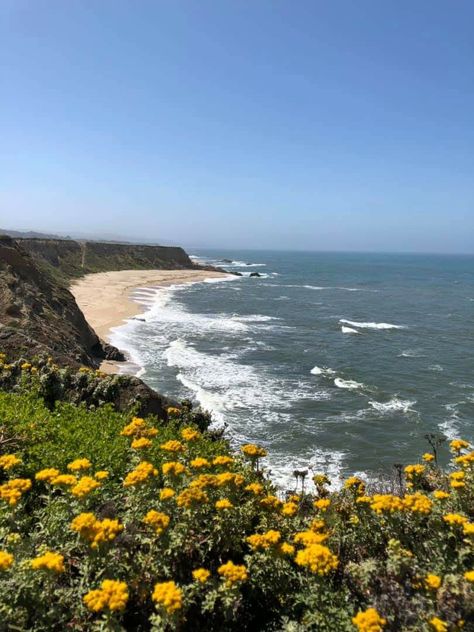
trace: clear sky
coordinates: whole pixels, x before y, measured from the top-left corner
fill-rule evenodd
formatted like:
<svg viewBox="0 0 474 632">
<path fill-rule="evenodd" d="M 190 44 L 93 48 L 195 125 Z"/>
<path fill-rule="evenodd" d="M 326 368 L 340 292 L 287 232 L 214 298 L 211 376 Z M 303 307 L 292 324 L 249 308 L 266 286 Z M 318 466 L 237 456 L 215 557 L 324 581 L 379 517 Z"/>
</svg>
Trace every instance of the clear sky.
<svg viewBox="0 0 474 632">
<path fill-rule="evenodd" d="M 143 238 L 197 246 L 342 250 L 474 252 L 474 1 L 464 0 L 0 0 L 0 227 Z"/>
</svg>

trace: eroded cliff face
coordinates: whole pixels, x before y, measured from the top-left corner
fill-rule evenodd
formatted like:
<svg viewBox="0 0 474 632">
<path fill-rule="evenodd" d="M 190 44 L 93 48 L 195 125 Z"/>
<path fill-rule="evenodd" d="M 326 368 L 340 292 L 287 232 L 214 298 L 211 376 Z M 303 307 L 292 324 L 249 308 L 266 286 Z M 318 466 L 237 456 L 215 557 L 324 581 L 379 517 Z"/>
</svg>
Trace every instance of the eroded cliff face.
<svg viewBox="0 0 474 632">
<path fill-rule="evenodd" d="M 169 269 L 192 268 L 196 267 L 183 249 L 179 247 L 154 246 L 135 244 L 121 244 L 101 242 L 35 238 L 17 240 L 21 247 L 30 253 L 40 267 L 53 268 L 49 270 L 54 276 L 55 271 L 67 279 L 76 278 L 88 273 L 130 269 Z"/>
<path fill-rule="evenodd" d="M 34 258 L 16 241 L 8 237 L 0 236 L 0 348 L 15 359 L 22 355 L 27 358 L 40 353 L 47 353 L 63 364 L 81 364 L 92 367 L 98 366 L 101 360 L 107 357 L 117 356 L 112 348 L 102 343 L 86 321 L 73 296 L 66 287 L 58 283 L 42 270 L 38 266 Z"/>
</svg>

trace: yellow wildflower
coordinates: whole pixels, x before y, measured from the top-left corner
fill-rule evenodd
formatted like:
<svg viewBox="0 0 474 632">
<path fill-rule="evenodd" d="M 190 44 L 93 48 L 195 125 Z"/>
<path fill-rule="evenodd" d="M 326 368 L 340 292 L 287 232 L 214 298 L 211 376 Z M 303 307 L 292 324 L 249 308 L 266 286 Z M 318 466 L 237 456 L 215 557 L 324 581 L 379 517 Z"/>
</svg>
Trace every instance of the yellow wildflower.
<svg viewBox="0 0 474 632">
<path fill-rule="evenodd" d="M 185 427 L 181 432 L 181 436 L 184 440 L 188 441 L 192 441 L 197 440 L 201 436 L 200 432 L 190 427 Z"/>
<path fill-rule="evenodd" d="M 133 440 L 131 444 L 131 448 L 134 449 L 146 449 L 152 446 L 152 441 L 149 439 L 145 437 L 141 437 Z"/>
<path fill-rule="evenodd" d="M 251 492 L 255 495 L 259 495 L 263 493 L 264 488 L 262 484 L 258 483 L 251 483 L 244 487 L 245 491 Z"/>
<path fill-rule="evenodd" d="M 303 544 L 304 546 L 308 546 L 314 544 L 321 544 L 328 539 L 328 535 L 323 533 L 317 533 L 311 529 L 307 531 L 299 532 L 295 534 L 294 538 L 294 542 L 298 544 Z"/>
<path fill-rule="evenodd" d="M 174 415 L 172 416 L 180 415 L 181 411 L 179 408 L 175 407 L 168 407 L 167 410 L 168 415 Z"/>
<path fill-rule="evenodd" d="M 35 474 L 35 479 L 39 481 L 44 481 L 50 483 L 60 474 L 59 470 L 55 468 L 46 468 L 39 471 Z"/>
<path fill-rule="evenodd" d="M 158 470 L 150 463 L 146 461 L 142 461 L 137 465 L 135 469 L 128 473 L 123 483 L 124 487 L 132 486 L 146 482 L 151 476 L 157 476 Z"/>
<path fill-rule="evenodd" d="M 348 489 L 360 495 L 363 495 L 365 491 L 365 484 L 359 477 L 355 476 L 351 476 L 345 481 L 344 485 L 345 489 Z"/>
<path fill-rule="evenodd" d="M 437 575 L 433 574 L 428 574 L 425 579 L 425 586 L 430 589 L 437 590 L 441 585 L 442 580 L 440 579 L 442 578 Z"/>
<path fill-rule="evenodd" d="M 420 492 L 415 493 L 410 495 L 406 495 L 403 499 L 403 504 L 405 509 L 411 512 L 416 513 L 428 514 L 431 511 L 433 503 L 429 498 Z"/>
<path fill-rule="evenodd" d="M 198 457 L 190 461 L 191 468 L 192 467 L 198 469 L 205 467 L 210 467 L 211 464 L 208 459 L 202 457 Z"/>
<path fill-rule="evenodd" d="M 100 470 L 95 473 L 94 476 L 97 480 L 104 480 L 108 478 L 109 476 L 109 472 L 105 470 Z"/>
<path fill-rule="evenodd" d="M 376 609 L 372 608 L 368 608 L 367 610 L 358 612 L 356 616 L 352 618 L 352 623 L 357 627 L 359 632 L 381 632 L 388 621 L 379 615 Z"/>
<path fill-rule="evenodd" d="M 220 566 L 217 571 L 220 576 L 224 579 L 227 586 L 231 586 L 237 583 L 243 582 L 248 579 L 248 574 L 245 565 L 235 565 L 232 561 L 228 561 L 228 562 Z"/>
<path fill-rule="evenodd" d="M 422 455 L 422 459 L 426 462 L 432 462 L 435 458 L 433 454 L 431 453 L 425 453 Z"/>
<path fill-rule="evenodd" d="M 120 434 L 123 436 L 133 436 L 139 434 L 144 430 L 146 426 L 145 422 L 142 418 L 134 417 L 130 423 L 124 427 Z"/>
<path fill-rule="evenodd" d="M 216 456 L 213 460 L 213 465 L 218 466 L 226 466 L 231 464 L 235 461 L 232 457 L 224 455 L 218 455 L 220 456 Z"/>
<path fill-rule="evenodd" d="M 160 535 L 168 526 L 170 521 L 170 517 L 163 513 L 159 512 L 155 510 L 150 510 L 146 515 L 143 520 L 143 522 L 153 528 L 156 534 Z"/>
<path fill-rule="evenodd" d="M 176 503 L 180 506 L 190 508 L 194 505 L 199 505 L 208 502 L 208 497 L 206 493 L 198 488 L 192 488 L 188 487 L 178 495 L 176 499 Z"/>
<path fill-rule="evenodd" d="M 261 499 L 260 500 L 260 505 L 261 505 L 266 508 L 271 509 L 278 509 L 282 504 L 282 503 L 276 496 L 272 495 L 268 495 Z"/>
<path fill-rule="evenodd" d="M 165 487 L 160 492 L 160 500 L 165 501 L 163 500 L 167 500 L 171 498 L 175 495 L 175 491 L 171 488 Z"/>
<path fill-rule="evenodd" d="M 295 551 L 295 547 L 291 544 L 286 542 L 283 542 L 280 546 L 280 552 L 285 555 L 293 555 Z"/>
<path fill-rule="evenodd" d="M 5 551 L 0 551 L 0 571 L 4 571 L 7 570 L 13 565 L 14 559 L 13 555 Z"/>
<path fill-rule="evenodd" d="M 297 552 L 295 560 L 296 564 L 303 567 L 307 567 L 312 572 L 321 575 L 326 575 L 337 567 L 338 563 L 338 559 L 327 547 L 320 544 L 312 544 Z"/>
<path fill-rule="evenodd" d="M 64 564 L 64 559 L 63 555 L 56 553 L 48 551 L 42 555 L 37 557 L 31 561 L 31 567 L 36 570 L 50 570 L 55 572 L 60 573 L 65 571 Z"/>
<path fill-rule="evenodd" d="M 429 622 L 435 631 L 436 632 L 448 632 L 449 627 L 448 624 L 437 617 L 432 617 Z"/>
<path fill-rule="evenodd" d="M 78 471 L 86 469 L 89 469 L 91 466 L 91 462 L 86 458 L 79 458 L 74 460 L 67 465 L 67 469 L 71 470 L 72 471 Z"/>
<path fill-rule="evenodd" d="M 450 494 L 442 490 L 436 490 L 433 492 L 433 496 L 438 500 L 443 500 L 449 498 Z"/>
<path fill-rule="evenodd" d="M 393 512 L 402 510 L 404 506 L 402 499 L 397 496 L 391 495 L 389 494 L 385 495 L 381 495 L 377 494 L 373 496 L 370 507 L 371 506 L 372 510 L 379 514 L 385 511 L 392 513 Z M 363 496 L 357 500 L 362 501 Z"/>
<path fill-rule="evenodd" d="M 463 532 L 465 535 L 474 536 L 474 523 L 468 522 L 467 522 L 463 524 Z"/>
<path fill-rule="evenodd" d="M 474 583 L 474 570 L 470 571 L 466 571 L 464 574 L 464 579 L 471 583 Z"/>
<path fill-rule="evenodd" d="M 98 520 L 93 513 L 82 513 L 72 520 L 71 525 L 71 530 L 78 532 L 80 536 L 89 542 L 92 548 L 97 548 L 100 544 L 114 540 L 118 534 L 122 531 L 124 527 L 118 520 L 106 518 L 102 520 Z"/>
<path fill-rule="evenodd" d="M 71 474 L 59 474 L 59 475 L 52 479 L 51 482 L 54 485 L 58 485 L 71 486 L 76 484 L 78 480 L 76 476 Z"/>
<path fill-rule="evenodd" d="M 260 457 L 264 457 L 267 455 L 267 451 L 265 449 L 254 444 L 246 444 L 241 447 L 241 452 L 242 451 L 244 455 L 252 459 L 256 459 Z"/>
<path fill-rule="evenodd" d="M 247 537 L 246 539 L 252 549 L 256 550 L 261 549 L 268 549 L 272 546 L 274 546 L 280 542 L 281 536 L 280 532 L 275 530 L 270 530 L 262 534 L 255 534 Z"/>
<path fill-rule="evenodd" d="M 22 460 L 15 455 L 13 454 L 7 454 L 0 456 L 0 468 L 7 470 L 11 469 L 13 467 L 22 463 Z"/>
<path fill-rule="evenodd" d="M 288 502 L 283 504 L 283 506 L 281 510 L 282 515 L 288 516 L 292 516 L 296 513 L 298 509 L 298 505 L 292 502 Z"/>
<path fill-rule="evenodd" d="M 457 439 L 450 442 L 450 446 L 451 450 L 455 452 L 459 452 L 463 449 L 467 449 L 471 446 L 470 445 L 467 441 L 461 439 Z"/>
<path fill-rule="evenodd" d="M 404 469 L 407 479 L 411 479 L 424 473 L 425 469 L 425 466 L 420 464 L 415 464 L 413 465 L 407 465 Z"/>
<path fill-rule="evenodd" d="M 176 462 L 165 462 L 162 466 L 162 470 L 164 475 L 172 475 L 177 476 L 185 472 L 186 468 L 182 463 Z"/>
<path fill-rule="evenodd" d="M 183 594 L 180 588 L 176 585 L 174 581 L 164 582 L 155 584 L 154 590 L 152 595 L 152 599 L 157 605 L 162 607 L 169 615 L 182 608 L 183 598 Z"/>
<path fill-rule="evenodd" d="M 91 492 L 100 487 L 100 483 L 92 477 L 84 476 L 79 479 L 78 483 L 71 488 L 70 491 L 74 496 L 81 498 L 87 495 Z"/>
<path fill-rule="evenodd" d="M 209 570 L 202 568 L 197 569 L 192 571 L 193 578 L 197 581 L 201 583 L 205 583 L 209 578 L 211 574 Z"/>
<path fill-rule="evenodd" d="M 185 447 L 180 441 L 174 440 L 170 440 L 160 445 L 160 448 L 165 451 L 172 452 L 176 453 L 185 451 Z"/>
<path fill-rule="evenodd" d="M 445 515 L 444 514 L 443 519 L 447 524 L 452 525 L 456 525 L 461 526 L 465 524 L 468 520 L 466 517 L 456 513 L 449 513 Z"/>
<path fill-rule="evenodd" d="M 317 475 L 313 476 L 313 480 L 314 484 L 318 487 L 323 487 L 330 484 L 330 479 L 324 474 L 315 474 Z"/>
<path fill-rule="evenodd" d="M 330 499 L 320 499 L 313 502 L 314 506 L 321 511 L 326 511 L 330 505 L 331 503 Z"/>
<path fill-rule="evenodd" d="M 30 479 L 11 479 L 5 483 L 0 486 L 0 499 L 3 500 L 12 506 L 17 504 L 21 497 L 23 493 L 30 489 L 32 484 Z"/>
<path fill-rule="evenodd" d="M 113 580 L 103 580 L 100 587 L 102 588 L 90 591 L 84 596 L 83 600 L 88 609 L 94 612 L 99 612 L 105 609 L 112 611 L 120 611 L 125 609 L 129 596 L 127 584 L 124 582 Z"/>
<path fill-rule="evenodd" d="M 222 510 L 229 509 L 233 507 L 233 505 L 230 500 L 226 499 L 221 499 L 216 501 L 215 506 L 217 510 Z"/>
</svg>

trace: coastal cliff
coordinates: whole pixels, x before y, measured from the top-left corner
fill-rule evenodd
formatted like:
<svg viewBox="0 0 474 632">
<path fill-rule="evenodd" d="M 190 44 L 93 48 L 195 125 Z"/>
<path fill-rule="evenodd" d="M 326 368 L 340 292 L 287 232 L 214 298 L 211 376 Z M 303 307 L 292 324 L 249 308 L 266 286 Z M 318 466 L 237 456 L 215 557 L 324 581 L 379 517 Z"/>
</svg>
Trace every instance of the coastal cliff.
<svg viewBox="0 0 474 632">
<path fill-rule="evenodd" d="M 72 279 L 77 278 L 89 273 L 131 269 L 180 269 L 197 267 L 181 247 L 172 247 L 136 244 L 126 244 L 103 242 L 35 238 L 17 239 L 18 244 L 31 255 L 38 267 L 47 272 L 57 280 L 66 284 Z"/>
</svg>

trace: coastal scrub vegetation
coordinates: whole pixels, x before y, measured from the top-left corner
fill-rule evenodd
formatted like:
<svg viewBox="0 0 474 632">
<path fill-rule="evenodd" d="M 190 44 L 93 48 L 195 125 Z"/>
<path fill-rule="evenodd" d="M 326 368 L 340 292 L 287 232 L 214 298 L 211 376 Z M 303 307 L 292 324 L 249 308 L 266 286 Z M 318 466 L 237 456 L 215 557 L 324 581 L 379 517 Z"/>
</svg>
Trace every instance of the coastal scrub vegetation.
<svg viewBox="0 0 474 632">
<path fill-rule="evenodd" d="M 334 492 L 325 474 L 316 475 L 304 491 L 278 492 L 264 474 L 265 449 L 250 443 L 235 451 L 220 434 L 207 430 L 204 416 L 187 405 L 169 407 L 167 421 L 136 416 L 136 411 L 115 412 L 111 405 L 92 405 L 45 401 L 42 379 L 53 370 L 47 363 L 21 362 L 21 376 L 11 389 L 0 391 L 0 628 L 7 630 L 194 630 L 254 630 L 358 632 L 404 631 L 443 632 L 474 630 L 474 452 L 467 441 L 451 441 L 452 458 L 449 468 L 439 468 L 435 450 L 422 454 L 418 463 L 404 464 L 401 494 L 372 493 L 363 480 L 352 475 Z M 16 365 L 0 355 L 0 375 L 5 383 Z"/>
</svg>

